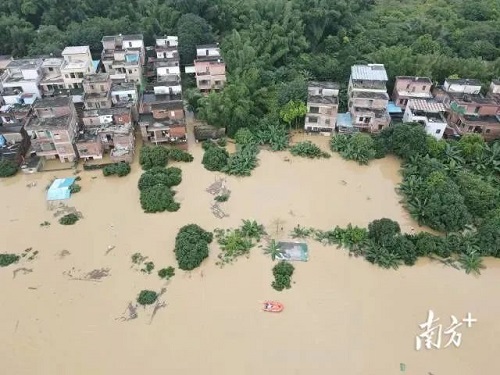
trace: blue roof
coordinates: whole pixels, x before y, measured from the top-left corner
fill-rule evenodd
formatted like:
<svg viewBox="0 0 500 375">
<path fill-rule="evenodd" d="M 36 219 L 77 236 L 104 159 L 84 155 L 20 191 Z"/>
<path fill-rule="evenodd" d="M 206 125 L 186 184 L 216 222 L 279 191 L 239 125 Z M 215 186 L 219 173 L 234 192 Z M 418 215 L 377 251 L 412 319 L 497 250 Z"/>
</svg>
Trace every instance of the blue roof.
<svg viewBox="0 0 500 375">
<path fill-rule="evenodd" d="M 387 112 L 390 113 L 403 113 L 402 109 L 394 104 L 394 102 L 390 101 L 387 106 Z"/>
<path fill-rule="evenodd" d="M 74 182 L 77 179 L 73 177 L 71 178 L 56 179 L 51 185 L 47 192 L 47 201 L 58 200 L 62 200 L 70 198 L 71 193 L 70 191 L 70 187 Z"/>
<path fill-rule="evenodd" d="M 348 112 L 346 113 L 341 113 L 337 115 L 337 126 L 342 127 L 352 127 L 352 118 L 350 113 Z"/>
</svg>

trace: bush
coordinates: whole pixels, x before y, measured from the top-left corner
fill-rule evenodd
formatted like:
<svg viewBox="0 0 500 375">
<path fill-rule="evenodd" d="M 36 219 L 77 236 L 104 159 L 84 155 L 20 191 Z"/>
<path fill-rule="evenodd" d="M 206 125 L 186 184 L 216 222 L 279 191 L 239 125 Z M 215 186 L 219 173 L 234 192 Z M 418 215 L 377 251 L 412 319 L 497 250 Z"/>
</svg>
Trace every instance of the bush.
<svg viewBox="0 0 500 375">
<path fill-rule="evenodd" d="M 202 142 L 202 146 L 203 150 L 207 151 L 209 149 L 213 147 L 217 147 L 217 144 L 211 140 L 206 140 Z"/>
<path fill-rule="evenodd" d="M 108 165 L 103 168 L 103 175 L 105 176 L 116 175 L 120 177 L 126 176 L 127 175 L 131 172 L 131 168 L 129 164 L 128 163 L 120 162 L 121 163 L 116 163 Z"/>
<path fill-rule="evenodd" d="M 71 213 L 63 216 L 59 219 L 59 223 L 63 225 L 72 225 L 74 224 L 80 219 L 78 215 L 73 213 Z"/>
<path fill-rule="evenodd" d="M 142 290 L 138 296 L 137 301 L 139 304 L 144 306 L 153 304 L 157 301 L 158 295 L 156 292 L 149 290 Z"/>
<path fill-rule="evenodd" d="M 372 239 L 376 244 L 382 245 L 386 243 L 397 235 L 401 233 L 401 230 L 398 222 L 392 220 L 387 218 L 383 218 L 381 219 L 372 221 L 368 226 L 368 238 Z"/>
<path fill-rule="evenodd" d="M 81 191 L 81 186 L 79 184 L 73 183 L 70 187 L 69 189 L 71 193 L 72 194 L 77 193 Z"/>
<path fill-rule="evenodd" d="M 168 280 L 175 275 L 175 270 L 174 268 L 170 266 L 171 267 L 164 268 L 158 271 L 158 275 L 160 278 Z"/>
<path fill-rule="evenodd" d="M 304 142 L 300 142 L 291 147 L 290 146 L 290 151 L 294 156 L 298 156 L 310 158 L 329 158 L 331 155 L 323 151 L 317 146 L 310 141 L 306 141 Z"/>
<path fill-rule="evenodd" d="M 272 286 L 275 290 L 280 291 L 291 288 L 291 278 L 293 274 L 294 270 L 294 266 L 292 264 L 285 261 L 281 261 L 273 267 L 273 274 L 275 279 L 272 283 Z"/>
<path fill-rule="evenodd" d="M 258 164 L 257 156 L 259 151 L 257 146 L 253 144 L 249 144 L 240 147 L 235 153 L 231 154 L 227 161 L 227 165 L 221 170 L 229 175 L 242 176 L 250 176 L 252 170 L 256 168 Z"/>
<path fill-rule="evenodd" d="M 221 138 L 216 141 L 217 145 L 221 147 L 225 147 L 227 144 L 226 138 Z"/>
<path fill-rule="evenodd" d="M 235 142 L 240 145 L 245 145 L 249 144 L 254 143 L 255 140 L 253 135 L 251 131 L 247 128 L 239 128 L 234 137 Z"/>
<path fill-rule="evenodd" d="M 140 200 L 141 206 L 146 213 L 152 213 L 168 211 L 169 212 L 174 212 L 180 209 L 180 203 L 175 202 L 174 197 L 175 193 L 169 188 L 163 185 L 154 185 L 141 189 L 140 194 Z"/>
<path fill-rule="evenodd" d="M 180 269 L 185 270 L 191 270 L 199 266 L 205 258 L 207 258 L 209 253 L 209 249 L 208 245 L 213 241 L 213 234 L 204 230 L 196 224 L 190 224 L 180 228 L 180 229 L 176 237 L 174 252 Z"/>
<path fill-rule="evenodd" d="M 167 168 L 159 167 L 154 167 L 149 170 L 144 172 L 141 176 L 138 182 L 138 187 L 141 191 L 150 187 L 158 185 L 164 186 L 169 188 L 175 186 L 179 185 L 182 181 L 182 171 L 180 168 L 172 167 Z"/>
<path fill-rule="evenodd" d="M 190 153 L 183 150 L 177 149 L 169 149 L 169 154 L 168 159 L 177 162 L 191 162 L 195 159 L 194 158 Z"/>
<path fill-rule="evenodd" d="M 212 171 L 221 171 L 227 164 L 229 156 L 228 152 L 224 149 L 214 145 L 207 148 L 202 159 L 202 163 L 207 170 Z"/>
<path fill-rule="evenodd" d="M 148 170 L 154 167 L 165 167 L 167 164 L 169 156 L 169 150 L 162 146 L 144 146 L 140 151 L 139 162 L 144 170 Z"/>
<path fill-rule="evenodd" d="M 357 161 L 361 165 L 366 165 L 371 160 L 375 158 L 377 154 L 375 142 L 373 138 L 370 135 L 362 133 L 357 133 L 353 135 L 340 134 L 332 137 L 330 144 L 331 150 L 339 153 L 344 159 Z M 384 150 L 379 150 L 379 154 L 383 154 Z"/>
<path fill-rule="evenodd" d="M 20 256 L 15 254 L 11 254 L 3 253 L 4 254 L 0 254 L 0 267 L 6 267 L 14 263 L 16 263 L 19 261 L 20 257 Z"/>
<path fill-rule="evenodd" d="M 222 202 L 220 203 L 224 202 L 228 201 L 228 200 L 230 196 L 231 195 L 227 193 L 223 193 L 225 194 L 218 195 L 213 199 L 218 202 Z"/>
<path fill-rule="evenodd" d="M 83 169 L 87 171 L 97 170 L 101 170 L 105 168 L 106 166 L 113 165 L 108 163 L 109 164 L 92 164 L 88 165 L 86 164 L 83 165 Z"/>
<path fill-rule="evenodd" d="M 13 176 L 17 173 L 18 169 L 18 166 L 13 162 L 9 160 L 1 160 L 0 163 L 0 178 L 9 177 Z"/>
</svg>

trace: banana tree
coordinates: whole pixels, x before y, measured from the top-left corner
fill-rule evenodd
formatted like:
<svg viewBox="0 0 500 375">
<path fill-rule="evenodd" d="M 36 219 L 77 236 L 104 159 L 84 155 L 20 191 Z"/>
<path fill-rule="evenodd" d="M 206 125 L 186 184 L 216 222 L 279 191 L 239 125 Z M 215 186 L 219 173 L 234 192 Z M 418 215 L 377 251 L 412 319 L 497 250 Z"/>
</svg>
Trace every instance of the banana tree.
<svg viewBox="0 0 500 375">
<path fill-rule="evenodd" d="M 277 258 L 280 258 L 283 254 L 284 256 L 284 251 L 279 247 L 277 242 L 273 239 L 269 241 L 265 249 L 264 248 L 264 253 L 271 256 L 271 258 L 273 261 Z"/>
</svg>

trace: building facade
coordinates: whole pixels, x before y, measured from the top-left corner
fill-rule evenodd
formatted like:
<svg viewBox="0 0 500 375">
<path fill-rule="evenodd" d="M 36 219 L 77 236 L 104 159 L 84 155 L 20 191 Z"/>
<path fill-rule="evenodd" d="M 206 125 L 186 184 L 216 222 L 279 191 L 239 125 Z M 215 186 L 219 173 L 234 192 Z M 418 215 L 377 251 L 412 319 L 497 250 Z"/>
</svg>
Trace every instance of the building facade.
<svg viewBox="0 0 500 375">
<path fill-rule="evenodd" d="M 338 108 L 339 85 L 337 83 L 329 82 L 310 82 L 308 88 L 307 111 L 304 127 L 307 132 L 327 132 L 331 133 L 335 130 Z"/>
<path fill-rule="evenodd" d="M 407 104 L 410 99 L 417 99 L 430 100 L 434 98 L 431 92 L 432 85 L 432 81 L 426 77 L 404 76 L 397 76 L 395 82 L 392 99 L 395 105 L 405 110 Z"/>
<path fill-rule="evenodd" d="M 0 78 L 0 93 L 5 104 L 32 104 L 37 98 L 41 98 L 41 93 L 39 88 L 39 84 L 42 78 L 42 69 L 43 59 L 19 59 L 17 60 L 13 60 L 8 63 L 5 71 Z"/>
<path fill-rule="evenodd" d="M 142 68 L 145 62 L 145 50 L 142 34 L 130 35 L 120 35 L 116 36 L 106 36 L 102 38 L 103 49 L 101 57 L 104 71 L 110 74 L 110 78 L 114 81 L 122 81 L 140 83 L 142 77 L 143 69 Z"/>
<path fill-rule="evenodd" d="M 83 81 L 84 97 L 83 97 L 85 109 L 111 108 L 112 104 L 111 95 L 111 80 L 108 73 L 97 73 L 91 74 L 85 76 Z"/>
<path fill-rule="evenodd" d="M 197 46 L 197 57 L 194 63 L 194 68 L 197 86 L 200 91 L 205 92 L 222 89 L 226 81 L 226 67 L 221 55 L 218 45 L 214 44 L 215 45 L 201 45 Z"/>
<path fill-rule="evenodd" d="M 422 125 L 428 134 L 439 140 L 443 137 L 447 125 L 447 121 L 445 117 L 446 109 L 442 103 L 420 99 L 410 99 L 406 107 L 403 118 L 403 121 L 407 123 L 418 123 Z"/>
</svg>

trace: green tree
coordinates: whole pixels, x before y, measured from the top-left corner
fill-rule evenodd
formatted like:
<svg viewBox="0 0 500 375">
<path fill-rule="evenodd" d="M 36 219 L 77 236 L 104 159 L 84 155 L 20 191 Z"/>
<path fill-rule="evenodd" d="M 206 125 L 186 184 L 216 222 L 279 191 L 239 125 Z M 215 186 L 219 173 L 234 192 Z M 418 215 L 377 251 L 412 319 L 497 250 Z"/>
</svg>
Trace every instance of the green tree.
<svg viewBox="0 0 500 375">
<path fill-rule="evenodd" d="M 140 164 L 144 170 L 148 170 L 154 167 L 166 167 L 169 157 L 169 150 L 162 146 L 143 146 L 140 151 L 139 160 Z"/>
<path fill-rule="evenodd" d="M 292 100 L 285 104 L 284 106 L 280 111 L 280 117 L 284 122 L 288 124 L 291 129 L 292 125 L 295 129 L 297 126 L 299 121 L 306 115 L 307 111 L 307 106 L 301 101 L 296 100 Z"/>
<path fill-rule="evenodd" d="M 272 260 L 273 261 L 284 253 L 282 249 L 279 247 L 277 242 L 273 239 L 272 240 L 268 242 L 268 244 L 264 250 L 264 253 L 270 255 Z"/>
<path fill-rule="evenodd" d="M 142 290 L 139 294 L 137 298 L 137 302 L 141 305 L 143 306 L 150 305 L 156 302 L 159 295 L 155 292 L 150 290 Z"/>
<path fill-rule="evenodd" d="M 160 167 L 153 167 L 142 174 L 138 182 L 138 188 L 142 191 L 150 187 L 157 186 L 161 186 L 169 188 L 180 184 L 182 180 L 182 169 L 175 167 L 164 168 Z"/>
<path fill-rule="evenodd" d="M 181 62 L 183 65 L 192 63 L 196 56 L 196 46 L 213 43 L 214 39 L 209 24 L 202 18 L 194 14 L 189 13 L 181 16 L 178 21 L 177 26 L 177 33 L 179 41 L 179 51 Z"/>
<path fill-rule="evenodd" d="M 228 160 L 229 156 L 228 152 L 224 149 L 217 146 L 212 146 L 207 149 L 204 153 L 203 160 L 202 158 L 202 163 L 207 170 L 212 171 L 222 171 L 227 165 Z"/>
<path fill-rule="evenodd" d="M 375 220 L 368 224 L 368 238 L 372 239 L 375 243 L 383 245 L 389 240 L 400 234 L 401 230 L 399 225 L 396 221 L 386 218 Z"/>
<path fill-rule="evenodd" d="M 249 144 L 254 143 L 254 137 L 251 131 L 247 128 L 239 128 L 234 137 L 236 144 L 241 145 L 245 145 Z"/>
<path fill-rule="evenodd" d="M 208 245 L 213 241 L 213 234 L 204 230 L 196 224 L 190 224 L 181 227 L 176 237 L 174 252 L 180 269 L 185 270 L 191 270 L 199 266 L 204 259 L 208 257 L 209 251 Z"/>
<path fill-rule="evenodd" d="M 0 178 L 10 177 L 15 175 L 17 173 L 18 169 L 17 165 L 13 162 L 9 160 L 1 160 L 0 163 Z"/>
<path fill-rule="evenodd" d="M 146 213 L 154 213 L 167 211 L 172 212 L 178 211 L 180 207 L 179 203 L 175 202 L 174 197 L 175 193 L 169 188 L 163 185 L 155 185 L 153 186 L 144 187 L 140 192 L 140 200 L 141 206 Z"/>
</svg>

